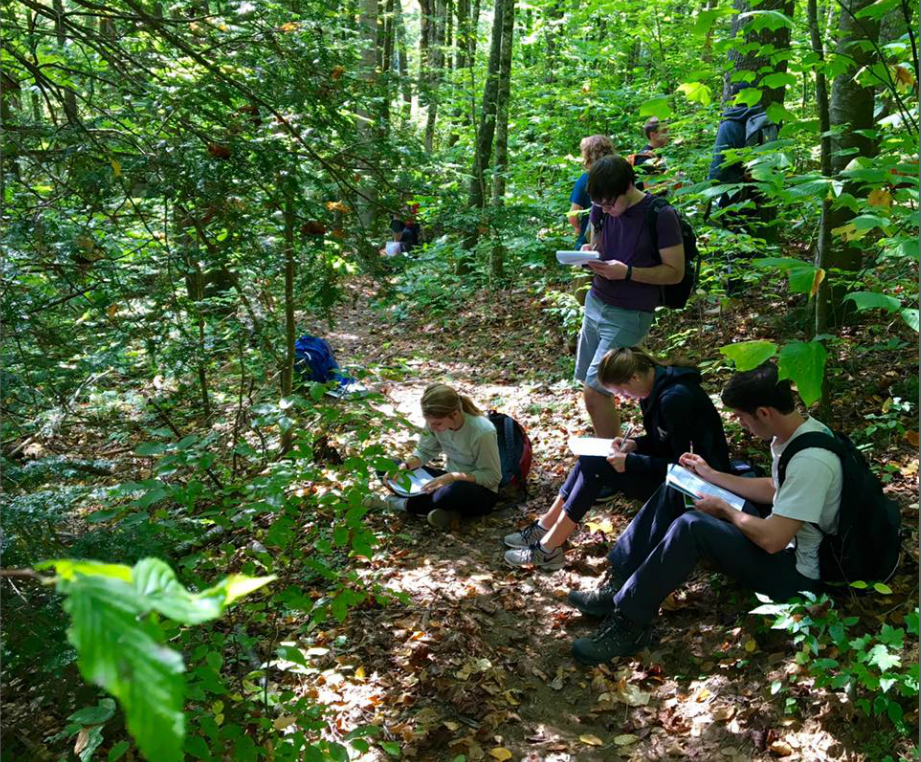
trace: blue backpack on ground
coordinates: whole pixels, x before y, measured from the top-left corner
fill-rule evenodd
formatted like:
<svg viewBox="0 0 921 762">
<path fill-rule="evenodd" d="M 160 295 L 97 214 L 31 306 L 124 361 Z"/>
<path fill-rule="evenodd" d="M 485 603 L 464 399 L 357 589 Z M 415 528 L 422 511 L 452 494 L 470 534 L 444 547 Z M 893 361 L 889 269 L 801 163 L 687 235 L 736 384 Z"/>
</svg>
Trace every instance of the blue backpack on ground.
<svg viewBox="0 0 921 762">
<path fill-rule="evenodd" d="M 305 382 L 326 383 L 337 380 L 340 385 L 348 384 L 351 380 L 341 373 L 330 346 L 324 339 L 306 334 L 297 339 L 295 346 L 295 357 L 294 368 Z"/>
</svg>

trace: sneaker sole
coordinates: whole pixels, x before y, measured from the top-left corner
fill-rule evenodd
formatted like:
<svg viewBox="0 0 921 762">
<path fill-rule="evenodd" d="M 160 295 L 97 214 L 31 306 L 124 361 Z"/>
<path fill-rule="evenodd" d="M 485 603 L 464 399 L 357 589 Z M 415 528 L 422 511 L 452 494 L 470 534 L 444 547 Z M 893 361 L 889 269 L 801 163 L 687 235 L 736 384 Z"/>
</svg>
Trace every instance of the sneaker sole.
<svg viewBox="0 0 921 762">
<path fill-rule="evenodd" d="M 450 512 L 436 509 L 427 514 L 427 523 L 434 528 L 446 531 L 450 529 L 452 523 L 460 518 L 459 514 L 454 514 Z"/>
</svg>

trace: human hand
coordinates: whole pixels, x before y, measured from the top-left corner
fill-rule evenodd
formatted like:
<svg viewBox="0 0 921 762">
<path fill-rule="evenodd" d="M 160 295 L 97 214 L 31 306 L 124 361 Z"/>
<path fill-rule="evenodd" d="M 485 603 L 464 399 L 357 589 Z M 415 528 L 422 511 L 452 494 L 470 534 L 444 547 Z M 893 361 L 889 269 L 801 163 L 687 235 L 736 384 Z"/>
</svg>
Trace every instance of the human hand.
<svg viewBox="0 0 921 762">
<path fill-rule="evenodd" d="M 422 464 L 421 460 L 417 457 L 413 457 L 404 461 L 399 464 L 399 468 L 402 470 L 408 470 L 412 471 L 420 467 Z"/>
<path fill-rule="evenodd" d="M 626 264 L 617 260 L 610 260 L 608 261 L 593 261 L 589 262 L 585 265 L 595 273 L 609 280 L 624 280 L 627 274 L 628 268 Z"/>
<path fill-rule="evenodd" d="M 633 439 L 625 439 L 621 437 L 615 437 L 612 446 L 615 451 L 626 453 L 636 452 L 638 446 L 636 441 Z"/>
<path fill-rule="evenodd" d="M 588 243 L 586 243 L 581 246 L 581 251 L 594 251 L 596 250 L 594 244 Z"/>
<path fill-rule="evenodd" d="M 705 480 L 712 482 L 716 471 L 709 466 L 701 456 L 691 453 L 683 453 L 679 459 L 679 464 L 692 471 Z"/>
<path fill-rule="evenodd" d="M 614 469 L 617 473 L 624 473 L 626 469 L 626 461 L 627 453 L 622 452 L 618 452 L 607 457 L 607 461 Z"/>
<path fill-rule="evenodd" d="M 457 480 L 456 477 L 453 473 L 448 473 L 437 477 L 423 486 L 422 491 L 430 494 L 442 487 L 447 486 Z"/>
<path fill-rule="evenodd" d="M 726 501 L 719 497 L 707 496 L 694 502 L 695 509 L 707 514 L 723 520 L 727 520 L 727 516 L 734 510 Z"/>
</svg>

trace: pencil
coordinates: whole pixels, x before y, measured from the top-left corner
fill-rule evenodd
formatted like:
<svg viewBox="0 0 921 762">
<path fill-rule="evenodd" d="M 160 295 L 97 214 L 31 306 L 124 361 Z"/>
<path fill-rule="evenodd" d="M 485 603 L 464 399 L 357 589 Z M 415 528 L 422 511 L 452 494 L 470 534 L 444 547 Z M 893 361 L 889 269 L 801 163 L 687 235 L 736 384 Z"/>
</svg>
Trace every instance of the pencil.
<svg viewBox="0 0 921 762">
<path fill-rule="evenodd" d="M 694 454 L 693 441 L 690 441 L 690 449 L 689 451 L 692 456 Z"/>
</svg>

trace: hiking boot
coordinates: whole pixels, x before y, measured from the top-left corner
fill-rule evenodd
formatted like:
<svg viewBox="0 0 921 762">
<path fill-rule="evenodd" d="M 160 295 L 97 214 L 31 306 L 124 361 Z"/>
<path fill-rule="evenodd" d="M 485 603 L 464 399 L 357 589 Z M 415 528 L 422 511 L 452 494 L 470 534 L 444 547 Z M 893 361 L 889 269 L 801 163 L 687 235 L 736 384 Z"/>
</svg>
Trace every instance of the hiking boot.
<svg viewBox="0 0 921 762">
<path fill-rule="evenodd" d="M 460 521 L 460 513 L 439 508 L 435 508 L 427 514 L 427 521 L 430 526 L 445 531 L 449 531 L 452 525 Z"/>
<path fill-rule="evenodd" d="M 613 570 L 609 568 L 597 589 L 586 591 L 569 591 L 567 598 L 567 603 L 584 614 L 599 617 L 604 617 L 614 610 L 615 606 L 613 597 L 627 581 L 615 574 Z"/>
<path fill-rule="evenodd" d="M 575 659 L 583 664 L 592 666 L 606 662 L 618 657 L 634 655 L 651 643 L 651 628 L 636 625 L 615 607 L 605 618 L 598 630 L 589 637 L 576 639 L 572 646 L 572 652 Z"/>
<path fill-rule="evenodd" d="M 600 491 L 594 502 L 594 505 L 603 505 L 614 501 L 618 494 L 616 489 L 609 485 L 604 485 Z"/>
<path fill-rule="evenodd" d="M 526 548 L 535 543 L 538 543 L 546 535 L 548 531 L 539 525 L 539 521 L 535 521 L 520 531 L 505 536 L 504 541 L 505 545 L 510 548 Z"/>
<path fill-rule="evenodd" d="M 508 550 L 504 557 L 507 564 L 513 567 L 531 567 L 547 571 L 556 571 L 564 567 L 565 557 L 561 546 L 549 552 L 545 552 L 537 542 L 527 547 Z"/>
</svg>

